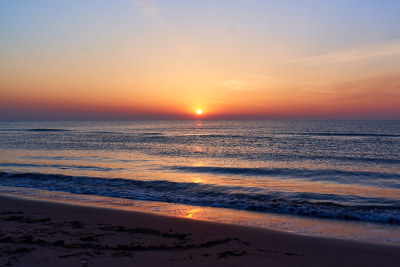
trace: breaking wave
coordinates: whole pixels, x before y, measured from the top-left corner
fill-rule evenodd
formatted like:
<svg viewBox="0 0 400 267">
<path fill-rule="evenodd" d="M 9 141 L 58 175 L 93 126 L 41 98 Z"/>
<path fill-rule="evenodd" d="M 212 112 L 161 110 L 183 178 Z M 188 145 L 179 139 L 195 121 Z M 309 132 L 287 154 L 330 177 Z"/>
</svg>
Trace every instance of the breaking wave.
<svg viewBox="0 0 400 267">
<path fill-rule="evenodd" d="M 72 176 L 34 173 L 14 173 L 0 172 L 0 186 L 8 186 L 29 188 L 71 193 L 122 198 L 137 200 L 156 201 L 233 209 L 272 213 L 298 215 L 302 216 L 386 223 L 400 225 L 400 201 L 391 199 L 366 197 L 348 195 L 295 192 L 283 192 L 275 191 L 264 188 L 237 186 L 229 186 L 195 183 L 181 183 L 161 180 L 151 181 Z"/>
</svg>

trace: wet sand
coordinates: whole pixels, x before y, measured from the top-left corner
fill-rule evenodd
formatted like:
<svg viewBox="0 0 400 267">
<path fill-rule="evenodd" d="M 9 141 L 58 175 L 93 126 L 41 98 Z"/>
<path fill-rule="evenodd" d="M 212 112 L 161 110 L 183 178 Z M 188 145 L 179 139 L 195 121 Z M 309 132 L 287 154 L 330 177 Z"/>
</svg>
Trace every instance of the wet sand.
<svg viewBox="0 0 400 267">
<path fill-rule="evenodd" d="M 304 236 L 258 228 L 207 222 L 135 212 L 100 208 L 93 208 L 33 200 L 29 200 L 6 196 L 0 196 L 0 266 L 148 266 L 397 266 L 400 261 L 400 247 L 343 240 Z"/>
</svg>

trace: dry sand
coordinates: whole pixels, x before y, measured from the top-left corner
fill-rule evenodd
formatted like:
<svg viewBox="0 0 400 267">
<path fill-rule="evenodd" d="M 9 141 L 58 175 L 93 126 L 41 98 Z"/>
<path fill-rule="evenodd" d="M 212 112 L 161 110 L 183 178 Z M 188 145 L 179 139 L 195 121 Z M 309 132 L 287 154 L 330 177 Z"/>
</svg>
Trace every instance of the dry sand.
<svg viewBox="0 0 400 267">
<path fill-rule="evenodd" d="M 400 247 L 304 236 L 264 229 L 191 220 L 179 218 L 159 216 L 145 213 L 76 206 L 64 204 L 22 199 L 0 195 L 0 266 L 66 266 L 70 267 L 77 266 L 400 266 Z"/>
</svg>

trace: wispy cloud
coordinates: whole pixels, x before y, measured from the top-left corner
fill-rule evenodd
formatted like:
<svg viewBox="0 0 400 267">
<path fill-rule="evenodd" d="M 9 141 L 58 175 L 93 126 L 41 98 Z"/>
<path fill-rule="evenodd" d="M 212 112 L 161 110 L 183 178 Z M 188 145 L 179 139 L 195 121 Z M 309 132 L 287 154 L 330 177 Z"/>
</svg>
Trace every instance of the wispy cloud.
<svg viewBox="0 0 400 267">
<path fill-rule="evenodd" d="M 373 59 L 387 57 L 400 56 L 400 38 L 392 41 L 375 44 L 371 44 L 352 48 L 327 54 L 316 56 L 310 57 L 306 57 L 295 59 L 294 61 L 304 62 L 308 65 L 321 65 L 347 63 L 363 60 Z"/>
<path fill-rule="evenodd" d="M 178 47 L 179 52 L 183 55 L 186 56 L 196 55 L 198 52 L 199 48 L 197 46 L 193 45 L 182 45 Z"/>
<path fill-rule="evenodd" d="M 318 84 L 299 90 L 297 96 L 301 99 L 313 99 L 317 98 L 320 103 L 333 103 L 336 105 L 345 105 L 362 104 L 364 107 L 380 105 L 382 108 L 390 106 L 400 108 L 400 78 L 399 73 L 392 73 L 390 74 L 365 78 L 322 84 Z"/>
<path fill-rule="evenodd" d="M 249 88 L 254 86 L 254 82 L 253 81 L 245 80 L 234 79 L 230 80 L 222 81 L 219 83 L 224 87 L 231 89 L 231 90 L 240 91 L 249 89 Z"/>
<path fill-rule="evenodd" d="M 141 0 L 137 2 L 139 3 L 138 4 L 144 13 L 150 17 L 154 19 L 157 19 L 159 16 L 160 7 L 157 4 L 156 0 Z"/>
<path fill-rule="evenodd" d="M 395 102 L 400 104 L 400 78 L 399 73 L 393 73 L 391 74 L 379 76 L 356 80 L 353 80 L 332 86 L 332 91 L 336 93 L 336 96 L 349 100 L 355 99 L 362 100 L 368 98 L 371 102 L 375 102 L 381 100 L 385 100 L 382 102 Z"/>
<path fill-rule="evenodd" d="M 225 104 L 229 103 L 226 101 L 216 100 L 213 100 L 209 101 L 209 103 L 220 104 Z"/>
<path fill-rule="evenodd" d="M 260 89 L 264 86 L 271 85 L 271 84 L 276 82 L 275 78 L 265 76 L 256 74 L 248 74 L 243 78 L 237 79 L 233 79 L 222 81 L 219 84 L 222 86 L 231 90 L 238 91 L 244 91 L 251 90 Z"/>
</svg>

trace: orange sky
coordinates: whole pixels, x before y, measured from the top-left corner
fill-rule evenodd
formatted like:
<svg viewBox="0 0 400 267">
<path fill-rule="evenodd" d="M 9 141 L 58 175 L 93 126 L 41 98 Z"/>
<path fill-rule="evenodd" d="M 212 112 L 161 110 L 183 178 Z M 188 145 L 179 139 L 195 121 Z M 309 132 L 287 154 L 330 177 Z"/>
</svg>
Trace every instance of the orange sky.
<svg viewBox="0 0 400 267">
<path fill-rule="evenodd" d="M 40 9 L 28 1 L 17 4 L 3 1 L 0 5 L 0 23 L 1 35 L 0 58 L 0 118 L 193 118 L 197 109 L 203 109 L 203 118 L 347 118 L 400 119 L 400 21 L 394 11 L 399 5 L 394 1 L 383 7 L 363 1 L 339 1 L 336 7 L 306 1 L 308 5 L 292 3 L 292 5 L 271 2 L 242 4 L 229 1 L 205 1 L 200 4 L 184 4 L 180 1 L 138 1 L 105 3 L 72 1 L 46 2 L 47 8 Z"/>
</svg>

